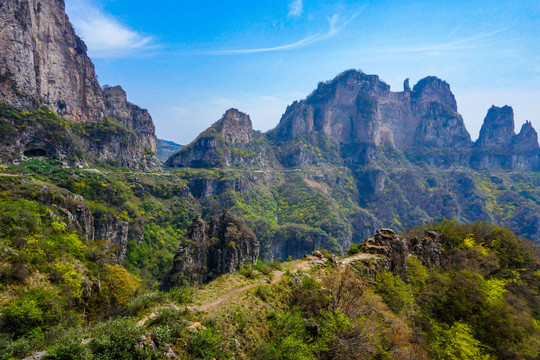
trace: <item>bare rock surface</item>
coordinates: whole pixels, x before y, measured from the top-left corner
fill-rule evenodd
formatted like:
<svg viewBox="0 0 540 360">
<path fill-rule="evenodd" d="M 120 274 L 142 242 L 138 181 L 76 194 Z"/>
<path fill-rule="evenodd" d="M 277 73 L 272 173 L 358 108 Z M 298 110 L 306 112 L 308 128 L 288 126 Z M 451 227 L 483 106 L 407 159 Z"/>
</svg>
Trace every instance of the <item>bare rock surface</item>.
<svg viewBox="0 0 540 360">
<path fill-rule="evenodd" d="M 198 215 L 194 220 L 189 228 L 185 239 L 174 257 L 173 268 L 169 274 L 168 286 L 174 286 L 192 283 L 206 283 L 223 274 L 237 270 L 240 264 L 254 264 L 259 256 L 259 243 L 252 231 L 244 224 L 242 220 L 224 211 L 219 219 L 213 217 L 205 224 Z"/>
<path fill-rule="evenodd" d="M 25 151 L 32 155 L 37 154 L 62 160 L 68 159 L 73 164 L 77 164 L 76 158 L 84 164 L 82 160 L 106 162 L 115 165 L 144 169 L 157 165 L 157 149 L 154 124 L 147 111 L 127 102 L 126 94 L 121 87 L 106 88 L 102 90 L 98 82 L 93 63 L 88 56 L 86 45 L 75 33 L 65 12 L 64 0 L 39 1 L 35 0 L 5 0 L 0 5 L 0 22 L 2 26 L 0 33 L 0 102 L 21 110 L 37 110 L 44 105 L 69 122 L 81 124 L 77 132 L 66 127 L 58 128 L 49 124 L 15 121 L 13 125 L 21 130 L 14 136 L 15 144 L 1 144 L 2 160 L 8 162 L 19 162 Z M 109 119 L 116 122 L 124 131 L 117 126 L 111 126 Z M 58 144 L 57 136 L 65 140 Z"/>
</svg>

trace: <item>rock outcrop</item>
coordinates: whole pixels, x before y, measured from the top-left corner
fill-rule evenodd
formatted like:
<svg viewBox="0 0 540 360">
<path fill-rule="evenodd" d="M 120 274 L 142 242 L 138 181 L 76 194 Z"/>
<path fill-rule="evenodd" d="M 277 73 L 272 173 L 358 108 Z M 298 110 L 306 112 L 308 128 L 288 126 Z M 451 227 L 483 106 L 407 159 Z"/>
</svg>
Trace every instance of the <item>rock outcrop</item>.
<svg viewBox="0 0 540 360">
<path fill-rule="evenodd" d="M 96 161 L 143 169 L 157 165 L 157 151 L 154 124 L 147 111 L 128 103 L 124 91 L 118 87 L 101 89 L 92 63 L 87 54 L 86 45 L 75 33 L 66 14 L 63 0 L 40 1 L 36 0 L 5 0 L 0 5 L 0 22 L 2 26 L 0 33 L 0 102 L 11 106 L 18 110 L 36 110 L 45 106 L 69 122 L 78 124 L 83 131 L 64 134 L 68 141 L 60 148 L 56 145 L 55 128 L 44 132 L 42 124 L 21 124 L 29 130 L 14 141 L 22 141 L 19 147 L 1 151 L 9 154 L 4 161 L 18 162 L 26 150 L 32 155 L 37 154 L 62 160 L 69 159 L 72 164 Z M 95 132 L 95 128 L 107 131 L 111 121 L 117 122 L 127 130 L 99 139 L 83 135 Z M 40 136 L 34 136 L 34 126 Z"/>
<path fill-rule="evenodd" d="M 67 192 L 61 192 L 57 189 L 52 189 L 45 186 L 39 191 L 38 200 L 44 204 L 51 205 L 59 210 L 69 218 L 69 226 L 77 230 L 80 237 L 89 241 L 104 241 L 105 248 L 115 254 L 117 258 L 112 261 L 123 262 L 127 251 L 127 244 L 130 237 L 135 237 L 139 234 L 130 233 L 130 226 L 129 222 L 118 218 L 109 214 L 93 213 L 82 196 Z"/>
<path fill-rule="evenodd" d="M 492 106 L 488 111 L 481 129 L 479 137 L 475 144 L 478 147 L 486 148 L 489 147 L 509 147 L 512 141 L 512 137 L 515 135 L 514 130 L 514 118 L 513 109 L 509 106 L 505 106 L 501 108 L 494 106 Z"/>
<path fill-rule="evenodd" d="M 492 106 L 489 110 L 482 126 L 479 137 L 474 146 L 474 151 L 471 160 L 472 167 L 478 169 L 485 169 L 496 168 L 530 170 L 536 171 L 540 169 L 540 152 L 537 133 L 530 122 L 526 122 L 522 127 L 520 133 L 516 135 L 514 131 L 514 118 L 513 109 L 509 106 L 500 107 Z"/>
<path fill-rule="evenodd" d="M 173 167 L 191 167 L 198 168 L 232 166 L 245 166 L 268 167 L 275 162 L 272 151 L 263 135 L 253 130 L 250 117 L 236 109 L 229 109 L 222 118 L 202 133 L 191 143 L 172 156 L 166 161 L 165 165 Z"/>
<path fill-rule="evenodd" d="M 194 219 L 187 232 L 185 239 L 178 249 L 174 258 L 173 267 L 166 281 L 166 286 L 171 287 L 185 284 L 198 283 L 204 283 L 212 280 L 223 274 L 237 270 L 240 264 L 254 264 L 259 256 L 259 243 L 252 231 L 238 218 L 232 215 L 228 211 L 224 211 L 219 219 L 211 218 L 206 224 L 198 216 Z"/>
<path fill-rule="evenodd" d="M 440 266 L 441 256 L 441 233 L 436 231 L 427 231 L 423 238 L 414 237 L 410 239 L 399 237 L 392 229 L 382 229 L 378 229 L 373 237 L 367 239 L 362 245 L 360 249 L 364 253 L 383 255 L 378 261 L 377 267 L 379 270 L 390 271 L 396 275 L 400 276 L 404 281 L 408 282 L 407 267 L 407 256 L 415 256 L 425 266 L 432 267 L 436 267 Z"/>
</svg>

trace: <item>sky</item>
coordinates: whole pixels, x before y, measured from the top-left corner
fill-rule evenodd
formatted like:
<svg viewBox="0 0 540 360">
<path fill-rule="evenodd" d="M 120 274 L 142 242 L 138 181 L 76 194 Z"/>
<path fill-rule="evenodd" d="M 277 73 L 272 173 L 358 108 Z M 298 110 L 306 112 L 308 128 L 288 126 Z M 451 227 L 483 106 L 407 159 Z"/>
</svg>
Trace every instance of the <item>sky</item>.
<svg viewBox="0 0 540 360">
<path fill-rule="evenodd" d="M 489 106 L 513 106 L 517 133 L 526 119 L 540 132 L 540 0 L 403 1 L 273 0 L 269 1 L 209 0 L 65 0 L 67 12 L 79 36 L 86 42 L 101 85 L 121 85 L 127 92 L 129 101 L 149 110 L 154 120 L 158 137 L 186 144 L 222 116 L 228 108 L 234 107 L 249 114 L 256 130 L 266 131 L 276 126 L 288 105 L 309 95 L 320 81 L 330 80 L 345 70 L 353 68 L 377 75 L 395 91 L 403 91 L 403 79 L 410 78 L 411 86 L 424 77 L 434 75 L 448 82 L 457 100 L 458 108 L 473 139 L 477 137 Z"/>
</svg>

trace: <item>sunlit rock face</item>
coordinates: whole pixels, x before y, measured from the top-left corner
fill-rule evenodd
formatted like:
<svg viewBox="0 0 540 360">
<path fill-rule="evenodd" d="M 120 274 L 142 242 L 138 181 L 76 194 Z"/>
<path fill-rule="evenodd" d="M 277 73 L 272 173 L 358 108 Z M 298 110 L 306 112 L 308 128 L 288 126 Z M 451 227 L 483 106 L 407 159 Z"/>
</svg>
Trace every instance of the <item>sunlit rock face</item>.
<svg viewBox="0 0 540 360">
<path fill-rule="evenodd" d="M 228 109 L 221 119 L 220 119 L 202 133 L 192 142 L 170 157 L 165 164 L 172 167 L 192 167 L 197 168 L 235 166 L 247 166 L 261 168 L 268 168 L 276 163 L 272 150 L 265 136 L 259 132 L 254 131 L 250 117 L 236 109 Z"/>
<path fill-rule="evenodd" d="M 419 81 L 412 90 L 406 80 L 403 92 L 392 92 L 390 87 L 375 75 L 369 75 L 351 69 L 341 74 L 331 81 L 320 83 L 318 87 L 307 99 L 294 103 L 288 107 L 279 124 L 275 129 L 269 132 L 269 137 L 277 142 L 286 142 L 315 133 L 323 135 L 341 147 L 344 162 L 363 164 L 373 158 L 375 148 L 383 146 L 393 149 L 402 150 L 419 146 L 438 147 L 462 147 L 471 145 L 470 137 L 457 110 L 456 101 L 447 83 L 435 77 L 428 77 Z M 299 163 L 316 162 L 312 159 L 300 159 Z"/>
<path fill-rule="evenodd" d="M 147 111 L 127 102 L 126 94 L 121 87 L 101 88 L 98 82 L 93 63 L 87 55 L 86 45 L 75 33 L 66 14 L 63 0 L 40 1 L 36 0 L 6 0 L 0 3 L 0 22 L 2 26 L 0 33 L 0 102 L 10 105 L 20 110 L 35 110 L 45 105 L 64 119 L 74 123 L 93 124 L 106 123 L 108 118 L 124 126 L 126 131 L 112 134 L 98 140 L 82 136 L 76 145 L 59 148 L 52 139 L 46 137 L 37 139 L 31 127 L 15 141 L 21 141 L 20 146 L 9 153 L 13 155 L 7 161 L 18 161 L 25 151 L 31 151 L 24 139 L 28 138 L 31 143 L 42 142 L 41 148 L 48 148 L 44 156 L 58 154 L 57 158 L 70 158 L 70 154 L 66 154 L 66 149 L 82 146 L 81 153 L 87 155 L 85 160 L 105 162 L 124 166 L 144 169 L 157 165 L 157 150 L 154 124 Z M 72 134 L 68 137 L 73 137 L 78 134 Z"/>
<path fill-rule="evenodd" d="M 97 80 L 93 64 L 87 55 L 86 45 L 75 33 L 66 14 L 63 0 L 40 1 L 36 0 L 23 1 L 19 0 L 4 0 L 0 6 L 0 23 L 4 24 L 0 36 L 0 48 L 2 52 L 0 63 L 2 81 L 0 85 L 0 100 L 20 108 L 29 108 L 43 103 L 68 120 L 79 122 L 100 121 L 106 114 L 100 86 Z"/>
</svg>

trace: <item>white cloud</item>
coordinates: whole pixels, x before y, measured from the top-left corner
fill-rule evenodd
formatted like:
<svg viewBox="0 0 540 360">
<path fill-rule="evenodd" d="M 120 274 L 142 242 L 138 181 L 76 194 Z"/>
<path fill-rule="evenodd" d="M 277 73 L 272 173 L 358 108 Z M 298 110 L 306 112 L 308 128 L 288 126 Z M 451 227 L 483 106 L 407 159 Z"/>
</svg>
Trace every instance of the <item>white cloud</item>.
<svg viewBox="0 0 540 360">
<path fill-rule="evenodd" d="M 153 38 L 142 35 L 130 29 L 110 15 L 105 13 L 100 9 L 93 5 L 90 0 L 66 0 L 66 10 L 74 26 L 77 33 L 85 42 L 88 47 L 90 55 L 97 58 L 122 57 L 130 55 L 151 48 Z"/>
<path fill-rule="evenodd" d="M 327 18 L 329 26 L 328 30 L 326 32 L 308 36 L 300 40 L 293 43 L 281 45 L 273 47 L 264 48 L 242 49 L 225 50 L 208 52 L 203 54 L 218 55 L 234 55 L 256 53 L 279 51 L 294 49 L 307 46 L 333 37 L 338 34 L 359 15 L 365 9 L 367 5 L 364 5 L 356 12 L 351 16 L 341 21 L 340 15 L 336 14 Z"/>
<path fill-rule="evenodd" d="M 288 16 L 291 17 L 298 17 L 302 15 L 303 11 L 303 0 L 293 0 L 289 5 L 289 9 Z"/>
</svg>

